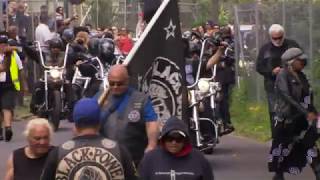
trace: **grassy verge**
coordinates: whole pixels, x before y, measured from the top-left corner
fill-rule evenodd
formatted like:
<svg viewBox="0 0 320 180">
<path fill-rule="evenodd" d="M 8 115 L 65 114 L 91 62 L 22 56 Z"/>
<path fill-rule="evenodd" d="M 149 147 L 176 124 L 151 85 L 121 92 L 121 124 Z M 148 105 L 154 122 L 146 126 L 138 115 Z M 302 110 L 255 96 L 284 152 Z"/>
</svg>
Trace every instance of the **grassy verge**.
<svg viewBox="0 0 320 180">
<path fill-rule="evenodd" d="M 271 135 L 270 128 L 270 124 L 267 103 L 263 103 L 249 102 L 248 97 L 247 86 L 242 83 L 240 88 L 234 87 L 232 95 L 231 110 L 230 108 L 232 121 L 236 129 L 236 134 L 254 139 L 263 142 L 270 140 Z"/>
</svg>

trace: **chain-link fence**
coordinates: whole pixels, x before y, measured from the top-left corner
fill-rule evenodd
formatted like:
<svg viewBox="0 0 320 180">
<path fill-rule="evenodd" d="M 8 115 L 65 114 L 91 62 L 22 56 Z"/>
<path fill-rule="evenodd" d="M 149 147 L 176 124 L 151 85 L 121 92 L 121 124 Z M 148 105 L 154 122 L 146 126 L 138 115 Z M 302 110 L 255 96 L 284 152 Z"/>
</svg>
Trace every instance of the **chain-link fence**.
<svg viewBox="0 0 320 180">
<path fill-rule="evenodd" d="M 82 14 L 89 12 L 87 17 L 86 17 L 85 21 L 91 24 L 95 27 L 104 28 L 114 26 L 120 27 L 124 27 L 134 34 L 135 34 L 136 27 L 138 22 L 138 18 L 143 9 L 143 2 L 139 0 L 94 0 L 87 3 L 81 5 Z M 180 11 L 180 19 L 183 29 L 189 29 L 192 25 L 199 15 L 199 5 L 196 3 L 180 1 L 179 3 Z"/>
<path fill-rule="evenodd" d="M 263 1 L 261 3 L 241 4 L 233 7 L 236 42 L 238 42 L 237 51 L 237 61 L 239 80 L 244 79 L 248 87 L 248 95 L 252 100 L 259 101 L 264 100 L 263 78 L 255 72 L 255 64 L 258 51 L 262 45 L 269 41 L 268 29 L 271 24 L 277 23 L 283 25 L 285 29 L 287 38 L 297 41 L 299 44 L 309 56 L 308 65 L 305 71 L 311 80 L 315 93 L 315 103 L 319 102 L 320 95 L 319 86 L 319 62 L 320 57 L 319 44 L 320 37 L 319 33 L 320 29 L 320 21 L 315 21 L 320 14 L 320 4 L 312 1 L 306 1 L 309 3 L 290 1 L 284 1 L 276 3 L 270 3 Z"/>
<path fill-rule="evenodd" d="M 55 9 L 59 6 L 64 7 L 64 11 L 65 17 L 70 17 L 76 13 L 79 17 L 78 21 L 75 21 L 73 25 L 80 25 L 90 24 L 94 28 L 101 28 L 99 29 L 110 28 L 111 26 L 124 27 L 134 34 L 137 26 L 139 14 L 142 12 L 143 6 L 143 1 L 139 0 L 90 0 L 86 1 L 80 5 L 71 5 L 68 0 L 18 0 L 14 1 L 4 1 L 1 14 L 10 14 L 7 16 L 1 16 L 2 21 L 9 21 L 9 23 L 1 24 L 0 28 L 3 29 L 5 25 L 7 30 L 9 25 L 17 25 L 20 31 L 28 31 L 18 34 L 33 39 L 35 29 L 39 21 L 39 18 L 41 11 L 47 11 L 50 17 L 55 18 Z M 187 29 L 191 27 L 201 13 L 199 7 L 198 3 L 194 3 L 186 1 L 179 1 L 180 11 L 180 16 L 183 29 Z M 10 20 L 13 15 L 15 19 L 17 23 Z M 47 10 L 41 9 L 45 7 L 46 6 Z M 17 17 L 16 14 L 20 14 Z"/>
</svg>

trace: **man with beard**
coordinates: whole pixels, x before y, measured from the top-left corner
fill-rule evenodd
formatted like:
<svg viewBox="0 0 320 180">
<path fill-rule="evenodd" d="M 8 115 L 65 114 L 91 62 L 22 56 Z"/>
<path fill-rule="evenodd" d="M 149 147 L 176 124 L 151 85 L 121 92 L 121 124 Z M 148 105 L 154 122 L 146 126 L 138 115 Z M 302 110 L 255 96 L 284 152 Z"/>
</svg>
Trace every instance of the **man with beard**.
<svg viewBox="0 0 320 180">
<path fill-rule="evenodd" d="M 264 86 L 267 96 L 269 112 L 271 128 L 272 138 L 274 135 L 274 110 L 275 99 L 276 95 L 274 89 L 274 85 L 276 77 L 282 68 L 281 61 L 281 57 L 284 52 L 288 49 L 294 47 L 299 47 L 298 43 L 293 40 L 287 39 L 285 37 L 285 33 L 284 28 L 278 24 L 274 24 L 270 26 L 269 30 L 270 42 L 269 42 L 262 46 L 260 50 L 257 58 L 256 69 L 258 73 L 264 77 Z"/>
</svg>

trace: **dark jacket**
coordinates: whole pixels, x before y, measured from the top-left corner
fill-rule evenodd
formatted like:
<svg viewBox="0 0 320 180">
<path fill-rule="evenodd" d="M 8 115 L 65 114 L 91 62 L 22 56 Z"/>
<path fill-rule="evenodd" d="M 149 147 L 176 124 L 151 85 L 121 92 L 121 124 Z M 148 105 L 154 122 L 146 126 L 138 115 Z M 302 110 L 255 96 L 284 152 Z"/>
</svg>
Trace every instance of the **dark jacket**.
<svg viewBox="0 0 320 180">
<path fill-rule="evenodd" d="M 170 153 L 164 149 L 161 145 L 156 149 L 147 153 L 140 164 L 139 171 L 142 180 L 169 180 L 173 177 L 177 180 L 214 180 L 212 168 L 209 163 L 205 158 L 201 152 L 195 149 L 191 149 L 191 145 L 187 143 L 182 151 L 187 152 L 178 156 Z M 168 120 L 164 126 L 160 135 L 160 144 L 161 142 L 161 138 L 169 132 L 173 130 L 180 130 L 185 133 L 189 137 L 187 127 L 183 122 L 174 117 L 173 117 Z"/>
<path fill-rule="evenodd" d="M 273 92 L 274 88 L 274 84 L 276 77 L 272 72 L 272 70 L 276 67 L 282 67 L 281 62 L 281 57 L 284 52 L 288 49 L 292 47 L 300 47 L 297 42 L 293 40 L 285 39 L 282 46 L 281 47 L 277 47 L 272 44 L 272 42 L 269 42 L 261 47 L 257 58 L 256 67 L 257 72 L 263 76 L 264 78 L 264 82 L 265 90 L 271 92 L 269 91 Z"/>
<path fill-rule="evenodd" d="M 310 86 L 308 81 L 304 73 L 302 72 L 297 73 L 297 76 L 295 76 L 289 72 L 288 67 L 281 70 L 276 79 L 275 85 L 275 89 L 277 93 L 277 98 L 276 103 L 274 108 L 276 113 L 276 117 L 280 120 L 295 121 L 301 119 L 305 119 L 308 112 L 316 112 L 315 108 L 312 101 L 312 94 L 310 90 Z"/>
</svg>

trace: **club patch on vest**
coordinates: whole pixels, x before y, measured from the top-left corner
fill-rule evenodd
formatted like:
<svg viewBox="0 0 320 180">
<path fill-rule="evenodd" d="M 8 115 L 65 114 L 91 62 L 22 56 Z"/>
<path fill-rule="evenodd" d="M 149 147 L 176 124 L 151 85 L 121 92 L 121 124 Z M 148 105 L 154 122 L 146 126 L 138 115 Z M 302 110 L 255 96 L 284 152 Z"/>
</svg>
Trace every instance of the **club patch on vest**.
<svg viewBox="0 0 320 180">
<path fill-rule="evenodd" d="M 75 142 L 71 140 L 66 142 L 62 145 L 62 148 L 66 150 L 70 150 L 74 148 L 75 146 Z"/>
<path fill-rule="evenodd" d="M 104 180 L 116 179 L 120 180 L 124 180 L 124 171 L 121 163 L 112 153 L 105 149 L 98 147 L 81 147 L 83 148 L 78 148 L 70 152 L 62 158 L 57 168 L 55 180 L 68 180 L 70 179 L 75 180 L 91 179 Z"/>
<path fill-rule="evenodd" d="M 135 122 L 139 121 L 141 116 L 139 111 L 138 110 L 134 110 L 132 111 L 128 114 L 128 118 L 130 122 Z"/>
<path fill-rule="evenodd" d="M 116 145 L 117 144 L 113 141 L 108 139 L 103 139 L 101 142 L 102 145 L 106 148 L 111 149 L 115 147 Z"/>
</svg>

